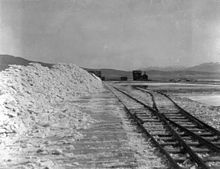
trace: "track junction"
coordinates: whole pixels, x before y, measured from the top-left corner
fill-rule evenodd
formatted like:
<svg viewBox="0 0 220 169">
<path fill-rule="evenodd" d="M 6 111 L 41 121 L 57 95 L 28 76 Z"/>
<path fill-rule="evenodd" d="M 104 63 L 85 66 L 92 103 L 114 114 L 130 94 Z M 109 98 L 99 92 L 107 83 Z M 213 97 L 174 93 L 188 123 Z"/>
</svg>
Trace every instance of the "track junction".
<svg viewBox="0 0 220 169">
<path fill-rule="evenodd" d="M 160 151 L 165 157 L 169 163 L 170 167 L 176 169 L 220 169 L 220 132 L 214 128 L 208 125 L 192 115 L 183 109 L 173 101 L 170 97 L 163 93 L 145 89 L 140 87 L 135 87 L 131 90 L 137 90 L 145 94 L 149 97 L 151 101 L 144 101 L 133 94 L 125 88 L 121 86 L 113 86 L 107 85 L 108 87 L 124 106 L 128 114 L 136 123 L 140 128 L 142 132 L 146 135 L 146 139 L 150 138 L 152 142 Z M 138 108 L 132 108 L 128 105 L 133 104 Z"/>
</svg>

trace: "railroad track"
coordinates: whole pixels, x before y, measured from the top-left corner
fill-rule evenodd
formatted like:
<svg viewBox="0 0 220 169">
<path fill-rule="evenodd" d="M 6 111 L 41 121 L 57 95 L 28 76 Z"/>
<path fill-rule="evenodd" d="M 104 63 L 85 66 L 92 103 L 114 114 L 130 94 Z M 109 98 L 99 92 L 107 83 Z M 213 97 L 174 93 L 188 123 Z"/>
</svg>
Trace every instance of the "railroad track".
<svg viewBox="0 0 220 169">
<path fill-rule="evenodd" d="M 121 102 L 124 106 L 126 110 L 129 114 L 135 121 L 137 125 L 141 128 L 143 133 L 147 135 L 160 151 L 162 153 L 166 156 L 171 167 L 175 169 L 184 169 L 182 168 L 191 169 L 220 169 L 220 136 L 219 131 L 206 124 L 202 122 L 185 111 L 181 108 L 173 101 L 165 95 L 161 93 L 157 93 L 167 98 L 170 102 L 167 109 L 164 105 L 158 106 L 155 100 L 155 92 L 154 92 L 140 88 L 137 89 L 150 94 L 152 98 L 153 106 L 154 107 L 150 107 L 133 95 L 120 88 L 114 86 L 109 88 Z M 125 103 L 126 99 L 130 100 L 131 105 L 133 100 L 134 104 L 138 104 L 142 105 L 144 107 L 133 109 L 128 107 Z"/>
</svg>

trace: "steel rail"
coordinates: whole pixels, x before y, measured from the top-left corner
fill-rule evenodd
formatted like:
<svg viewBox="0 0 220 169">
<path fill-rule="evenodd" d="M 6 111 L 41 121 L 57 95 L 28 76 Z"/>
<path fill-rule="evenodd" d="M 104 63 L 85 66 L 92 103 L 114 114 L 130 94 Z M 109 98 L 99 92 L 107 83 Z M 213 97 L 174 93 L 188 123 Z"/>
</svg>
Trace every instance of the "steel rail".
<svg viewBox="0 0 220 169">
<path fill-rule="evenodd" d="M 202 143 L 206 145 L 211 149 L 216 152 L 220 152 L 220 147 L 219 147 L 208 141 L 202 137 L 196 134 L 184 127 L 183 127 L 177 123 L 170 119 L 165 116 L 166 120 L 167 120 L 179 128 L 180 128 L 191 135 L 192 137 L 197 139 Z M 153 103 L 153 104 L 156 110 L 159 111 L 156 104 L 153 94 L 147 90 L 140 88 L 135 88 L 144 92 L 146 92 L 151 95 Z M 194 123 L 198 125 L 198 122 L 193 120 Z M 198 119 L 194 117 L 193 117 L 196 121 Z M 202 126 L 203 128 L 204 130 L 204 126 Z M 190 119 L 191 121 L 191 118 Z"/>
<path fill-rule="evenodd" d="M 130 95 L 126 92 L 113 86 L 115 89 L 127 96 L 135 101 L 139 103 L 149 110 L 162 121 L 165 125 L 171 132 L 176 139 L 177 139 L 179 143 L 188 153 L 197 164 L 200 169 L 210 169 L 210 167 L 206 165 L 202 159 L 193 151 L 181 137 L 170 125 L 167 121 L 164 115 L 161 114 L 157 111 L 153 109 L 141 101 L 134 97 Z"/>
<path fill-rule="evenodd" d="M 197 118 L 192 115 L 187 111 L 185 110 L 181 107 L 172 99 L 166 94 L 159 91 L 156 91 L 154 90 L 152 91 L 160 94 L 164 96 L 170 100 L 180 111 L 180 113 L 184 114 L 185 115 L 191 120 L 198 124 L 201 127 L 205 127 L 211 131 L 209 132 L 211 132 L 219 136 L 220 136 L 220 131 L 219 131 L 213 127 L 211 126 L 210 126 Z M 148 90 L 138 87 L 135 88 L 142 91 L 144 91 L 150 94 L 150 92 Z M 152 92 L 151 95 L 152 97 Z"/>
<path fill-rule="evenodd" d="M 174 105 L 178 108 L 184 113 L 191 119 L 197 121 L 202 125 L 209 129 L 211 132 L 215 133 L 215 134 L 220 136 L 220 131 L 219 131 L 213 127 L 208 125 L 209 124 L 207 124 L 191 115 L 191 114 L 182 108 L 172 99 L 167 95 L 164 93 L 158 91 L 154 91 L 157 92 L 163 95 L 169 99 L 173 104 L 174 102 Z"/>
<path fill-rule="evenodd" d="M 161 153 L 165 155 L 169 162 L 169 163 L 173 169 L 184 169 L 177 164 L 177 163 L 169 154 L 155 139 L 146 129 L 143 125 L 143 124 L 142 120 L 137 117 L 136 114 L 131 113 L 131 112 L 119 97 L 115 93 L 110 87 L 106 85 L 108 88 L 115 96 L 120 102 L 123 106 L 129 116 L 134 119 L 139 128 L 143 131 L 145 135 L 146 134 L 147 137 L 144 138 L 149 139 L 150 137 L 150 142 L 151 140 L 153 144 L 158 148 Z"/>
</svg>

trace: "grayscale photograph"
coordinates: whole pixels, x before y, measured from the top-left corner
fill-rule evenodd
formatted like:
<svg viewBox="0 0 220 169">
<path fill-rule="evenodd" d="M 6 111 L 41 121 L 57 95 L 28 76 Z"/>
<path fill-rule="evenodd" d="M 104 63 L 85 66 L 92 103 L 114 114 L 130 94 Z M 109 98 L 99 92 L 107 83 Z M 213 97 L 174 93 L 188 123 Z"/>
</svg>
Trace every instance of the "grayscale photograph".
<svg viewBox="0 0 220 169">
<path fill-rule="evenodd" d="M 220 169 L 220 0 L 0 0 L 0 169 Z"/>
</svg>

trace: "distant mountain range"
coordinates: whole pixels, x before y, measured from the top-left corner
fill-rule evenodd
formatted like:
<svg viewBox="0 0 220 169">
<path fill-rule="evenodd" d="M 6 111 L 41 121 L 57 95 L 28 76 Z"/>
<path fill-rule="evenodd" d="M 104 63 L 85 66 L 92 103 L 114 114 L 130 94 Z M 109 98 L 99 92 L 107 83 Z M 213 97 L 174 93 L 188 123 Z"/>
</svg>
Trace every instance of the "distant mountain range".
<svg viewBox="0 0 220 169">
<path fill-rule="evenodd" d="M 188 71 L 192 71 L 203 72 L 207 72 L 220 73 L 220 63 L 218 62 L 212 63 L 214 62 L 209 62 L 211 63 L 205 63 L 191 67 L 187 68 Z"/>
<path fill-rule="evenodd" d="M 42 65 L 43 66 L 45 66 L 51 68 L 53 64 L 40 62 L 36 61 L 31 61 L 20 57 L 16 57 L 9 55 L 0 55 L 0 71 L 5 69 L 9 67 L 9 65 L 22 65 L 26 66 L 30 63 L 38 63 Z"/>
<path fill-rule="evenodd" d="M 146 72 L 149 76 L 150 79 L 155 80 L 168 80 L 185 78 L 189 79 L 212 78 L 220 78 L 220 63 L 215 63 L 211 62 L 209 63 L 205 63 L 198 65 L 190 67 L 161 67 L 151 67 L 140 69 Z M 16 57 L 9 55 L 0 55 L 0 71 L 5 69 L 9 67 L 9 65 L 13 64 L 18 65 L 27 65 L 30 63 L 38 63 L 44 66 L 51 68 L 53 64 L 35 61 L 31 61 L 20 57 Z M 84 68 L 87 70 L 100 70 L 105 79 L 110 80 L 121 79 L 119 78 L 125 76 L 129 78 L 127 79 L 132 79 L 132 72 L 130 71 L 119 70 L 113 69 L 92 69 Z"/>
<path fill-rule="evenodd" d="M 178 71 L 186 69 L 186 67 L 176 66 L 170 66 L 168 67 L 149 67 L 141 69 L 141 70 L 148 71 L 156 70 L 159 71 Z"/>
<path fill-rule="evenodd" d="M 151 67 L 139 69 L 140 70 L 144 71 L 148 74 L 150 79 L 155 80 L 163 80 L 168 81 L 172 80 L 174 81 L 177 79 L 189 79 L 193 81 L 193 80 L 204 79 L 219 79 L 220 77 L 220 63 L 214 63 L 210 62 L 212 63 L 205 63 L 198 65 L 190 67 L 176 67 L 178 66 L 172 67 Z M 129 78 L 127 79 L 132 79 L 132 71 L 127 71 L 112 69 L 93 69 L 96 70 L 100 70 L 102 74 L 103 77 L 108 80 L 119 80 L 121 76 L 125 76 Z"/>
<path fill-rule="evenodd" d="M 170 67 L 150 67 L 142 69 L 142 70 L 147 71 L 153 71 L 151 70 L 158 71 L 164 71 L 168 72 L 175 71 L 186 71 L 201 72 L 220 73 L 220 63 L 218 62 L 208 62 L 210 63 L 205 63 L 194 66 L 188 67 L 180 67 L 176 66 Z"/>
</svg>

